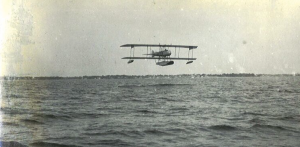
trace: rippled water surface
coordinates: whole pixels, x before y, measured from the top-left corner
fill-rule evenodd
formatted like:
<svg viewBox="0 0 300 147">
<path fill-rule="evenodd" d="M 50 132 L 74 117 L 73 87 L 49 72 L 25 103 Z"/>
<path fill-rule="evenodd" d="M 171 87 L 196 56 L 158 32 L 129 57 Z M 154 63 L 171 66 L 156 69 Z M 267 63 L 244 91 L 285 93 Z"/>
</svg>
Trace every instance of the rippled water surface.
<svg viewBox="0 0 300 147">
<path fill-rule="evenodd" d="M 241 78 L 217 78 L 209 77 L 192 79 L 192 78 L 158 79 L 118 79 L 72 80 L 68 79 L 62 80 L 35 80 L 1 81 L 2 85 L 1 92 L 2 96 L 1 103 L 1 141 L 15 141 L 28 146 L 149 146 L 300 146 L 300 76 L 297 77 L 263 77 Z"/>
</svg>

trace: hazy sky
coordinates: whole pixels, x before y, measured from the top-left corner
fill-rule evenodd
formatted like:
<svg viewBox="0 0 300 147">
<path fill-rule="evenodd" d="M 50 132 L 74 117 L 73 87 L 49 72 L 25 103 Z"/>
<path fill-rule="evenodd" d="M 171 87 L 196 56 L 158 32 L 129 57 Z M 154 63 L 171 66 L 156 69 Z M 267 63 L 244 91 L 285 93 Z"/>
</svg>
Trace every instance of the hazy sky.
<svg viewBox="0 0 300 147">
<path fill-rule="evenodd" d="M 300 72 L 300 1 L 270 0 L 219 0 L 196 0 L 192 1 L 186 0 L 125 0 L 49 0 L 45 1 L 37 0 L 5 0 L 0 2 L 1 6 L 0 16 L 1 50 L 1 75 L 10 75 L 23 76 L 27 75 L 38 76 L 73 76 L 119 74 L 157 74 L 240 73 L 263 73 L 278 74 L 286 73 L 290 74 Z M 186 65 L 184 61 L 175 61 L 175 65 L 163 67 L 155 65 L 154 60 L 136 60 L 131 64 L 127 64 L 127 60 L 121 60 L 125 56 L 129 56 L 130 48 L 120 48 L 120 45 L 129 43 L 142 44 L 158 44 L 195 45 L 199 47 L 194 51 L 194 56 L 198 59 L 192 64 Z M 135 56 L 141 55 L 146 52 L 145 48 L 135 49 Z M 186 57 L 187 50 L 180 50 L 181 57 Z"/>
</svg>

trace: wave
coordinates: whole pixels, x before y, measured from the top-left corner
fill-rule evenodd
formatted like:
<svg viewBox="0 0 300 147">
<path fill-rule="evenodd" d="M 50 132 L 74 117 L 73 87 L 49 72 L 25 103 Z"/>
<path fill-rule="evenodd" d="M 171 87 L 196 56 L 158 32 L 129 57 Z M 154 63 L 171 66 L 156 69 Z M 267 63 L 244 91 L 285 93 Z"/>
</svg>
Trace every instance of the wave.
<svg viewBox="0 0 300 147">
<path fill-rule="evenodd" d="M 280 87 L 281 86 L 268 86 L 268 88 L 264 90 L 262 89 L 259 90 L 262 91 L 270 91 L 282 93 L 300 93 L 299 89 L 289 88 L 287 86 L 288 89 Z"/>
<path fill-rule="evenodd" d="M 6 114 L 12 115 L 19 114 L 30 114 L 30 111 L 29 111 L 25 109 L 19 109 L 7 107 L 3 107 L 5 108 L 1 108 L 0 110 L 4 112 Z"/>
<path fill-rule="evenodd" d="M 68 120 L 72 118 L 71 116 L 62 114 L 57 114 L 59 115 L 53 114 L 49 114 L 37 113 L 39 114 L 34 114 L 35 117 L 38 117 L 44 119 L 63 119 Z"/>
<path fill-rule="evenodd" d="M 54 143 L 46 142 L 40 141 L 42 142 L 35 142 L 30 144 L 31 146 L 36 147 L 79 147 L 81 146 L 73 145 L 64 144 Z"/>
<path fill-rule="evenodd" d="M 286 116 L 284 117 L 279 118 L 277 119 L 284 120 L 293 120 L 297 117 L 291 116 Z"/>
<path fill-rule="evenodd" d="M 168 110 L 175 111 L 187 111 L 191 109 L 184 107 L 174 107 L 176 108 L 172 108 Z"/>
<path fill-rule="evenodd" d="M 237 129 L 237 128 L 232 126 L 226 125 L 213 125 L 215 126 L 210 126 L 209 129 L 211 129 L 221 131 L 233 131 Z"/>
<path fill-rule="evenodd" d="M 14 141 L 4 142 L 6 141 L 0 141 L 0 146 L 3 147 L 29 147 L 27 146 L 22 144 L 18 142 Z"/>
<path fill-rule="evenodd" d="M 145 135 L 142 132 L 134 130 L 130 131 L 123 130 L 119 131 L 113 130 L 107 130 L 109 131 L 99 132 L 90 132 L 84 133 L 85 135 L 90 136 L 115 136 L 115 137 L 119 135 L 121 136 L 134 137 L 134 138 L 138 137 L 142 137 Z"/>
<path fill-rule="evenodd" d="M 132 145 L 126 142 L 121 140 L 122 139 L 107 139 L 105 140 L 99 140 L 95 142 L 90 142 L 85 144 L 87 145 L 94 146 L 96 145 L 99 146 L 103 145 L 108 146 L 135 146 L 133 145 Z"/>
<path fill-rule="evenodd" d="M 193 84 L 151 84 L 149 85 L 147 86 L 186 86 L 195 85 Z"/>
<path fill-rule="evenodd" d="M 298 115 L 294 115 L 296 116 L 289 116 L 277 117 L 273 119 L 281 120 L 292 121 L 300 121 L 300 116 Z"/>
<path fill-rule="evenodd" d="M 30 124 L 43 124 L 43 122 L 37 120 L 31 119 L 21 119 L 22 122 Z"/>
<path fill-rule="evenodd" d="M 24 96 L 17 94 L 9 94 L 5 96 L 3 97 L 5 98 L 24 98 Z"/>
<path fill-rule="evenodd" d="M 144 102 L 144 100 L 139 98 L 133 98 L 129 97 L 131 98 L 130 101 L 135 102 Z M 125 98 L 127 98 L 126 95 Z"/>
<path fill-rule="evenodd" d="M 2 122 L 2 125 L 14 126 L 18 126 L 20 125 L 13 122 Z"/>
<path fill-rule="evenodd" d="M 171 132 L 175 135 L 179 133 L 185 132 L 186 133 L 190 133 L 190 131 L 186 129 L 180 128 L 173 128 L 169 129 L 166 131 Z M 192 131 L 194 131 L 193 129 Z"/>
<path fill-rule="evenodd" d="M 276 91 L 280 93 L 300 93 L 299 89 L 276 89 L 273 91 Z"/>
<path fill-rule="evenodd" d="M 265 114 L 253 112 L 245 112 L 241 114 L 245 115 L 249 115 L 260 116 L 268 116 L 268 114 Z"/>
<path fill-rule="evenodd" d="M 171 135 L 169 133 L 155 129 L 149 129 L 142 132 L 145 132 L 143 133 L 154 135 Z"/>
<path fill-rule="evenodd" d="M 286 93 L 295 93 L 295 91 L 284 89 L 278 89 L 277 91 L 281 93 L 281 92 Z"/>
<path fill-rule="evenodd" d="M 117 87 L 124 88 L 132 88 L 141 87 L 145 87 L 145 85 L 120 85 Z"/>
<path fill-rule="evenodd" d="M 282 131 L 282 130 L 286 130 L 290 131 L 290 130 L 280 126 L 266 125 L 258 124 L 256 124 L 251 127 L 251 128 L 255 129 L 259 128 L 257 129 L 268 129 Z"/>
<path fill-rule="evenodd" d="M 143 85 L 139 84 L 137 85 L 120 85 L 117 87 L 124 88 L 130 88 L 145 87 L 165 87 L 180 86 L 190 86 L 195 84 L 149 84 Z"/>
<path fill-rule="evenodd" d="M 156 114 L 157 112 L 149 110 L 137 110 L 137 112 L 147 114 Z"/>
<path fill-rule="evenodd" d="M 252 118 L 252 119 L 248 121 L 251 123 L 260 123 L 265 122 L 261 119 L 257 118 Z"/>
<path fill-rule="evenodd" d="M 108 116 L 109 114 L 96 113 L 88 112 L 85 112 L 81 113 L 73 113 L 70 115 L 74 118 L 97 118 L 105 116 Z"/>
<path fill-rule="evenodd" d="M 78 140 L 82 139 L 82 136 L 49 136 L 49 138 L 48 136 L 46 140 L 51 140 L 60 141 L 63 140 L 61 141 L 68 140 Z"/>
</svg>

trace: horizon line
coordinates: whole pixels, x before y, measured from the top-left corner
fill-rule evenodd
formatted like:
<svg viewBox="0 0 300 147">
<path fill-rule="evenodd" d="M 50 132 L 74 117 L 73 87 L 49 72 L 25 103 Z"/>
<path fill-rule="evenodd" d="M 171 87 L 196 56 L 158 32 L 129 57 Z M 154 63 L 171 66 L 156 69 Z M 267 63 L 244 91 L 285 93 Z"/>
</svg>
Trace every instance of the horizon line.
<svg viewBox="0 0 300 147">
<path fill-rule="evenodd" d="M 131 74 L 116 74 L 98 75 L 87 75 L 69 76 L 57 76 L 59 75 L 51 76 L 46 76 L 40 75 L 42 76 L 26 75 L 8 75 L 0 76 L 1 77 L 93 77 L 110 76 L 171 76 L 188 75 L 231 75 L 229 74 L 238 75 L 248 74 L 255 75 L 300 75 L 300 73 L 289 73 L 279 74 L 261 73 L 258 74 L 254 73 L 217 73 L 212 74 L 210 73 L 203 73 L 199 74 L 151 74 L 145 75 L 147 74 L 142 75 L 138 75 L 134 74 L 130 75 Z"/>
</svg>

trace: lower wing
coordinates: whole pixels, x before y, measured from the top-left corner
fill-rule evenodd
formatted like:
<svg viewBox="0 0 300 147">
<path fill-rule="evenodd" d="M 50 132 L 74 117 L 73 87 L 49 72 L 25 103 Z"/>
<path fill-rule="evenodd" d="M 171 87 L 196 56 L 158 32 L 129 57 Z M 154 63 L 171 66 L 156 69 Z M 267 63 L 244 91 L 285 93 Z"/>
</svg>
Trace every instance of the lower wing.
<svg viewBox="0 0 300 147">
<path fill-rule="evenodd" d="M 124 57 L 121 59 L 163 59 L 178 60 L 195 60 L 198 58 L 166 58 L 160 57 L 162 58 L 156 57 Z"/>
</svg>

